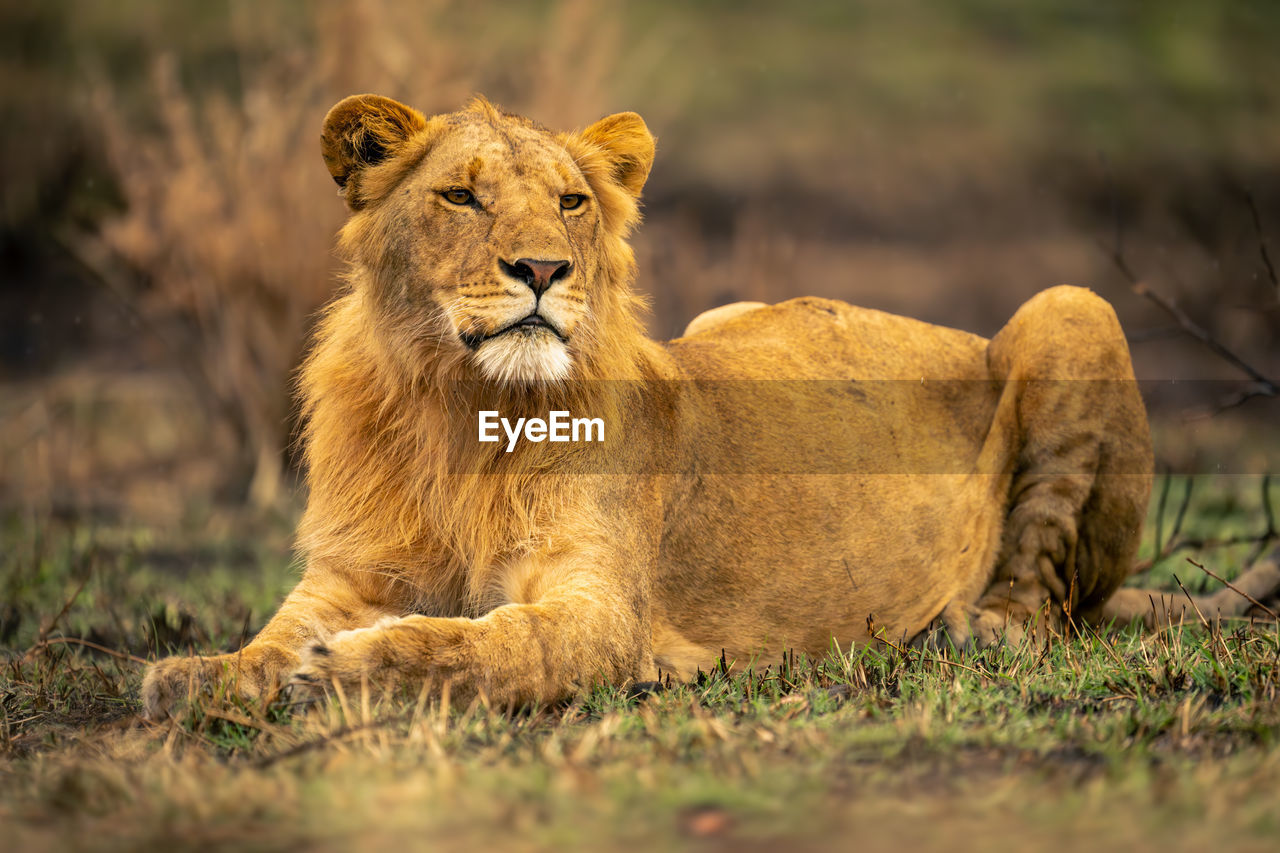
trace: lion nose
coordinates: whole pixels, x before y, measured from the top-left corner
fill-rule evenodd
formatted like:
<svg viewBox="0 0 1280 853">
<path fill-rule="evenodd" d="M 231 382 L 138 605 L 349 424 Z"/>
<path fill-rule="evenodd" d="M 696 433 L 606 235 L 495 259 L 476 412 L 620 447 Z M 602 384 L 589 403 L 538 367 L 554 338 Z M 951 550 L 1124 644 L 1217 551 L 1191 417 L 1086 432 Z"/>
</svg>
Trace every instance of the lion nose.
<svg viewBox="0 0 1280 853">
<path fill-rule="evenodd" d="M 567 260 L 538 260 L 526 258 L 519 258 L 514 263 L 498 260 L 505 274 L 522 281 L 533 290 L 538 297 L 554 283 L 566 277 L 571 270 L 571 262 Z"/>
</svg>

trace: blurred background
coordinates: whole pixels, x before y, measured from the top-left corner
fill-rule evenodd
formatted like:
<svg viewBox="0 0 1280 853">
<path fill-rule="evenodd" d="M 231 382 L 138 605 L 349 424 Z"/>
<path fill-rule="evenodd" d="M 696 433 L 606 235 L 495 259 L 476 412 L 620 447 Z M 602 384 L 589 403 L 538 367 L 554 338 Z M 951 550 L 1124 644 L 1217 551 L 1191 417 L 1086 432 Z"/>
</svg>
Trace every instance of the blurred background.
<svg viewBox="0 0 1280 853">
<path fill-rule="evenodd" d="M 334 287 L 333 239 L 345 212 L 319 156 L 318 133 L 326 109 L 348 93 L 384 93 L 431 113 L 454 110 L 475 92 L 555 128 L 577 127 L 624 108 L 641 112 L 660 141 L 637 245 L 641 287 L 652 296 L 651 332 L 671 338 L 699 311 L 731 300 L 824 295 L 991 335 L 1035 291 L 1064 282 L 1090 286 L 1115 304 L 1151 398 L 1162 465 L 1181 470 L 1276 471 L 1278 406 L 1264 395 L 1208 418 L 1230 395 L 1260 389 L 1244 369 L 1187 331 L 1187 320 L 1263 377 L 1280 376 L 1280 284 L 1280 4 L 1259 0 L 1082 3 L 1077 0 L 876 0 L 810 3 L 545 0 L 531 3 L 359 0 L 177 3 L 7 0 L 0 5 L 0 104 L 3 108 L 0 321 L 0 511 L 180 522 L 219 506 L 290 513 L 298 500 L 290 376 L 305 349 L 310 320 Z M 1132 288 L 1141 281 L 1184 314 L 1182 322 Z"/>
</svg>

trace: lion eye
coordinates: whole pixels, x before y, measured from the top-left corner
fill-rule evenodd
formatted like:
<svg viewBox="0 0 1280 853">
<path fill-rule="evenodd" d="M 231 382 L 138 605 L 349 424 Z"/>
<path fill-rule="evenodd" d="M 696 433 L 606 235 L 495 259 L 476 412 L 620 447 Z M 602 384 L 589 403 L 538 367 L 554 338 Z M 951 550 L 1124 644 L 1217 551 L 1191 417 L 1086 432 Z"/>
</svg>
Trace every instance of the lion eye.
<svg viewBox="0 0 1280 853">
<path fill-rule="evenodd" d="M 465 205 L 470 203 L 474 200 L 474 196 L 470 191 L 460 188 L 445 190 L 442 194 L 450 203 L 457 205 Z"/>
<path fill-rule="evenodd" d="M 576 209 L 582 205 L 586 198 L 584 194 L 565 194 L 560 196 L 560 206 L 565 210 L 572 210 Z"/>
</svg>

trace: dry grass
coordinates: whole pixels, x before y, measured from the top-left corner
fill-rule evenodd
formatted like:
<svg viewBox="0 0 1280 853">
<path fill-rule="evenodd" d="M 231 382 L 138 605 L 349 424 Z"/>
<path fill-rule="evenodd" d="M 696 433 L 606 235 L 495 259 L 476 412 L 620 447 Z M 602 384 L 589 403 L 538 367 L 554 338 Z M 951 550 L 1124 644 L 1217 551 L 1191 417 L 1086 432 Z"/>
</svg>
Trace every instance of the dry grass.
<svg viewBox="0 0 1280 853">
<path fill-rule="evenodd" d="M 1280 829 L 1280 634 L 1274 621 L 1193 624 L 1144 634 L 1054 636 L 1042 644 L 972 653 L 881 646 L 810 660 L 757 661 L 744 673 L 711 672 L 696 683 L 639 696 L 604 687 L 571 703 L 512 714 L 476 703 L 461 709 L 430 688 L 389 697 L 361 690 L 308 709 L 207 695 L 176 718 L 154 726 L 137 719 L 140 659 L 177 650 L 232 649 L 270 613 L 294 578 L 286 546 L 291 520 L 252 529 L 225 527 L 218 519 L 177 533 L 10 518 L 0 539 L 0 574 L 7 606 L 0 614 L 0 822 L 21 849 L 111 849 L 162 846 L 346 849 L 354 846 L 630 849 L 641 847 L 791 848 L 1058 849 L 1086 844 L 1104 849 L 1266 849 Z M 1199 479 L 1178 532 L 1185 542 L 1206 530 L 1255 532 L 1268 528 L 1258 478 Z M 1253 553 L 1250 545 L 1191 547 L 1170 555 L 1152 539 L 1143 556 L 1158 558 L 1144 585 L 1179 574 L 1189 586 L 1213 584 L 1182 559 L 1186 554 L 1229 579 Z M 1173 499 L 1153 508 L 1148 527 L 1181 511 Z"/>
</svg>

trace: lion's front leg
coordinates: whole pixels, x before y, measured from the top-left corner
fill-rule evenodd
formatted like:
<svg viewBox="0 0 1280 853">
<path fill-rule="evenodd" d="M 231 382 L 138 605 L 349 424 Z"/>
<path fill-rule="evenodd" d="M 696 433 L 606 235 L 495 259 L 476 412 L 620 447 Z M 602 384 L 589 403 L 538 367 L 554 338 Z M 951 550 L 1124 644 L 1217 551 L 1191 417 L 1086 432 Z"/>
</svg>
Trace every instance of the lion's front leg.
<svg viewBox="0 0 1280 853">
<path fill-rule="evenodd" d="M 535 602 L 505 604 L 476 619 L 411 616 L 384 621 L 372 627 L 343 632 L 308 647 L 292 682 L 305 689 L 326 690 L 336 682 L 346 690 L 358 690 L 365 682 L 379 691 L 404 686 L 416 691 L 426 681 L 439 688 L 448 682 L 453 699 L 466 701 L 480 694 L 499 706 L 557 701 L 598 683 L 622 683 L 642 677 L 653 666 L 640 591 L 584 572 L 556 573 L 557 585 L 543 586 Z"/>
<path fill-rule="evenodd" d="M 274 691 L 299 664 L 304 647 L 317 639 L 345 629 L 370 624 L 394 612 L 391 603 L 371 595 L 362 589 L 360 584 L 346 575 L 312 568 L 260 633 L 238 652 L 209 656 L 175 656 L 158 661 L 148 667 L 142 683 L 141 696 L 145 715 L 152 720 L 165 718 L 178 706 L 197 697 L 207 690 L 222 689 L 245 698 L 257 698 Z"/>
<path fill-rule="evenodd" d="M 347 688 L 359 688 L 363 683 L 386 690 L 427 680 L 451 681 L 467 660 L 476 658 L 473 648 L 479 632 L 473 619 L 411 616 L 383 620 L 372 626 L 341 631 L 324 640 L 314 641 L 303 650 L 300 665 L 293 671 L 290 682 L 295 691 L 323 693 L 336 685 Z"/>
</svg>

